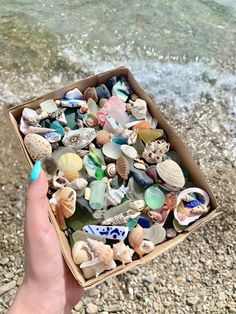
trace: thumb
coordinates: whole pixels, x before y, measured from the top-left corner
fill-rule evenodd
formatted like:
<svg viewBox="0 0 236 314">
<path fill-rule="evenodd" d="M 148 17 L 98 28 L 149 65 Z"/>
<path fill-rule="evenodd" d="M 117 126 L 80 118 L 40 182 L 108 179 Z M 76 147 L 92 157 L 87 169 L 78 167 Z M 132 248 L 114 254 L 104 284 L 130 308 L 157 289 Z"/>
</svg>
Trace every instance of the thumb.
<svg viewBox="0 0 236 314">
<path fill-rule="evenodd" d="M 26 193 L 25 202 L 26 213 L 25 211 L 26 219 L 26 233 L 29 229 L 33 232 L 38 232 L 42 231 L 51 227 L 48 216 L 48 207 L 49 205 L 47 196 L 48 184 L 47 179 L 46 181 L 46 176 L 43 170 L 41 170 L 41 164 L 38 160 L 34 165 L 29 176 L 30 182 Z"/>
</svg>

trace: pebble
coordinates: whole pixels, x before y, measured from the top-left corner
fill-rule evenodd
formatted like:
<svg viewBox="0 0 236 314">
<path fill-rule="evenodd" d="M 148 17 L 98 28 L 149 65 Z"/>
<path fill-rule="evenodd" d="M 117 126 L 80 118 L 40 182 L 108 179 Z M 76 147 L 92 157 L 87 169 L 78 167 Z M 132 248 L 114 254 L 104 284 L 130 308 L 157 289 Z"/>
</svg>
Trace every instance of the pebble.
<svg viewBox="0 0 236 314">
<path fill-rule="evenodd" d="M 226 298 L 225 293 L 223 292 L 219 292 L 219 299 L 220 301 L 224 301 Z"/>
<path fill-rule="evenodd" d="M 155 281 L 155 277 L 153 275 L 149 275 L 147 276 L 143 279 L 149 283 L 153 283 Z"/>
<path fill-rule="evenodd" d="M 76 304 L 74 308 L 75 311 L 78 312 L 83 308 L 83 306 L 82 302 L 80 302 Z"/>
<path fill-rule="evenodd" d="M 0 295 L 2 295 L 8 291 L 12 289 L 16 286 L 16 281 L 14 280 L 4 285 L 0 286 Z"/>
<path fill-rule="evenodd" d="M 14 273 L 12 272 L 6 272 L 4 275 L 5 278 L 10 279 L 14 278 Z"/>
<path fill-rule="evenodd" d="M 87 296 L 93 297 L 98 296 L 100 294 L 100 290 L 96 288 L 90 288 L 92 289 L 88 290 L 87 294 L 89 295 Z"/>
<path fill-rule="evenodd" d="M 86 313 L 89 314 L 94 314 L 98 312 L 98 308 L 97 305 L 93 304 L 94 303 L 89 303 L 86 308 Z"/>
<path fill-rule="evenodd" d="M 10 260 L 9 259 L 8 257 L 4 257 L 0 259 L 0 264 L 3 266 L 8 264 Z"/>
<path fill-rule="evenodd" d="M 187 305 L 191 306 L 195 306 L 199 301 L 199 298 L 196 296 L 191 296 L 193 297 L 188 297 L 186 300 Z"/>
</svg>

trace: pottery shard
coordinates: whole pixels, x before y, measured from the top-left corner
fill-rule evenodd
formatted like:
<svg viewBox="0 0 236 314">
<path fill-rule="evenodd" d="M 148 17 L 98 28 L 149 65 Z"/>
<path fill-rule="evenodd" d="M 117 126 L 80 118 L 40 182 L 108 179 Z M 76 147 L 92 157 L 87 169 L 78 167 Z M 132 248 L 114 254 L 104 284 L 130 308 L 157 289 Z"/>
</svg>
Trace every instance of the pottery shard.
<svg viewBox="0 0 236 314">
<path fill-rule="evenodd" d="M 24 139 L 24 143 L 27 150 L 31 158 L 35 161 L 46 157 L 50 157 L 52 154 L 52 149 L 50 144 L 46 139 L 41 136 L 37 134 L 27 134 Z"/>
<path fill-rule="evenodd" d="M 96 135 L 96 133 L 94 129 L 92 128 L 81 128 L 77 130 L 73 130 L 66 133 L 62 141 L 65 146 L 70 147 L 76 150 L 79 150 L 87 146 L 95 139 Z"/>
</svg>

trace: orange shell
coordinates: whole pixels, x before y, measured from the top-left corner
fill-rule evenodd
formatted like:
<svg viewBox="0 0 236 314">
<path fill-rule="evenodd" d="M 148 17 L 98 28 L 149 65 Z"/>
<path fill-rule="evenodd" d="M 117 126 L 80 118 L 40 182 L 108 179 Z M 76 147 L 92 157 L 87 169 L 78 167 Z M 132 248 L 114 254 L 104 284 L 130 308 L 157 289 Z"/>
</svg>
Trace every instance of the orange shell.
<svg viewBox="0 0 236 314">
<path fill-rule="evenodd" d="M 105 130 L 101 130 L 97 132 L 96 137 L 96 144 L 100 147 L 104 145 L 110 141 L 110 136 L 109 132 L 108 132 Z"/>
<path fill-rule="evenodd" d="M 137 129 L 136 130 L 141 128 L 145 128 L 149 129 L 150 127 L 150 123 L 149 122 L 145 120 L 146 121 L 141 121 L 135 125 L 134 125 L 133 129 Z"/>
</svg>

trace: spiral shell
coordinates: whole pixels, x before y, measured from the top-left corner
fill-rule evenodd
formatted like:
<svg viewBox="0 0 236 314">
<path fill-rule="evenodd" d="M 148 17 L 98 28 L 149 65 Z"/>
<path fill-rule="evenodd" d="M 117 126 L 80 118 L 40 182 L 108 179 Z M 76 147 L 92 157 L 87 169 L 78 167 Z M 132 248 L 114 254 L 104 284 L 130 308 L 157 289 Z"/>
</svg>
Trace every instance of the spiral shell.
<svg viewBox="0 0 236 314">
<path fill-rule="evenodd" d="M 72 257 L 76 265 L 79 265 L 84 262 L 90 261 L 92 258 L 92 253 L 86 241 L 78 241 L 74 243 L 72 250 Z"/>
<path fill-rule="evenodd" d="M 128 239 L 129 243 L 131 246 L 139 256 L 141 258 L 143 254 L 141 249 L 140 247 L 143 241 L 144 233 L 144 231 L 142 227 L 138 224 L 134 229 L 132 229 L 128 236 Z"/>
<path fill-rule="evenodd" d="M 117 172 L 120 176 L 122 179 L 127 180 L 128 178 L 128 176 L 130 172 L 130 168 L 128 160 L 125 157 L 121 156 L 117 159 L 116 164 L 116 168 Z"/>
<path fill-rule="evenodd" d="M 116 165 L 115 163 L 111 163 L 107 165 L 106 170 L 106 172 L 105 170 L 107 176 L 111 178 L 112 178 L 116 175 L 117 171 L 116 169 Z"/>
</svg>

